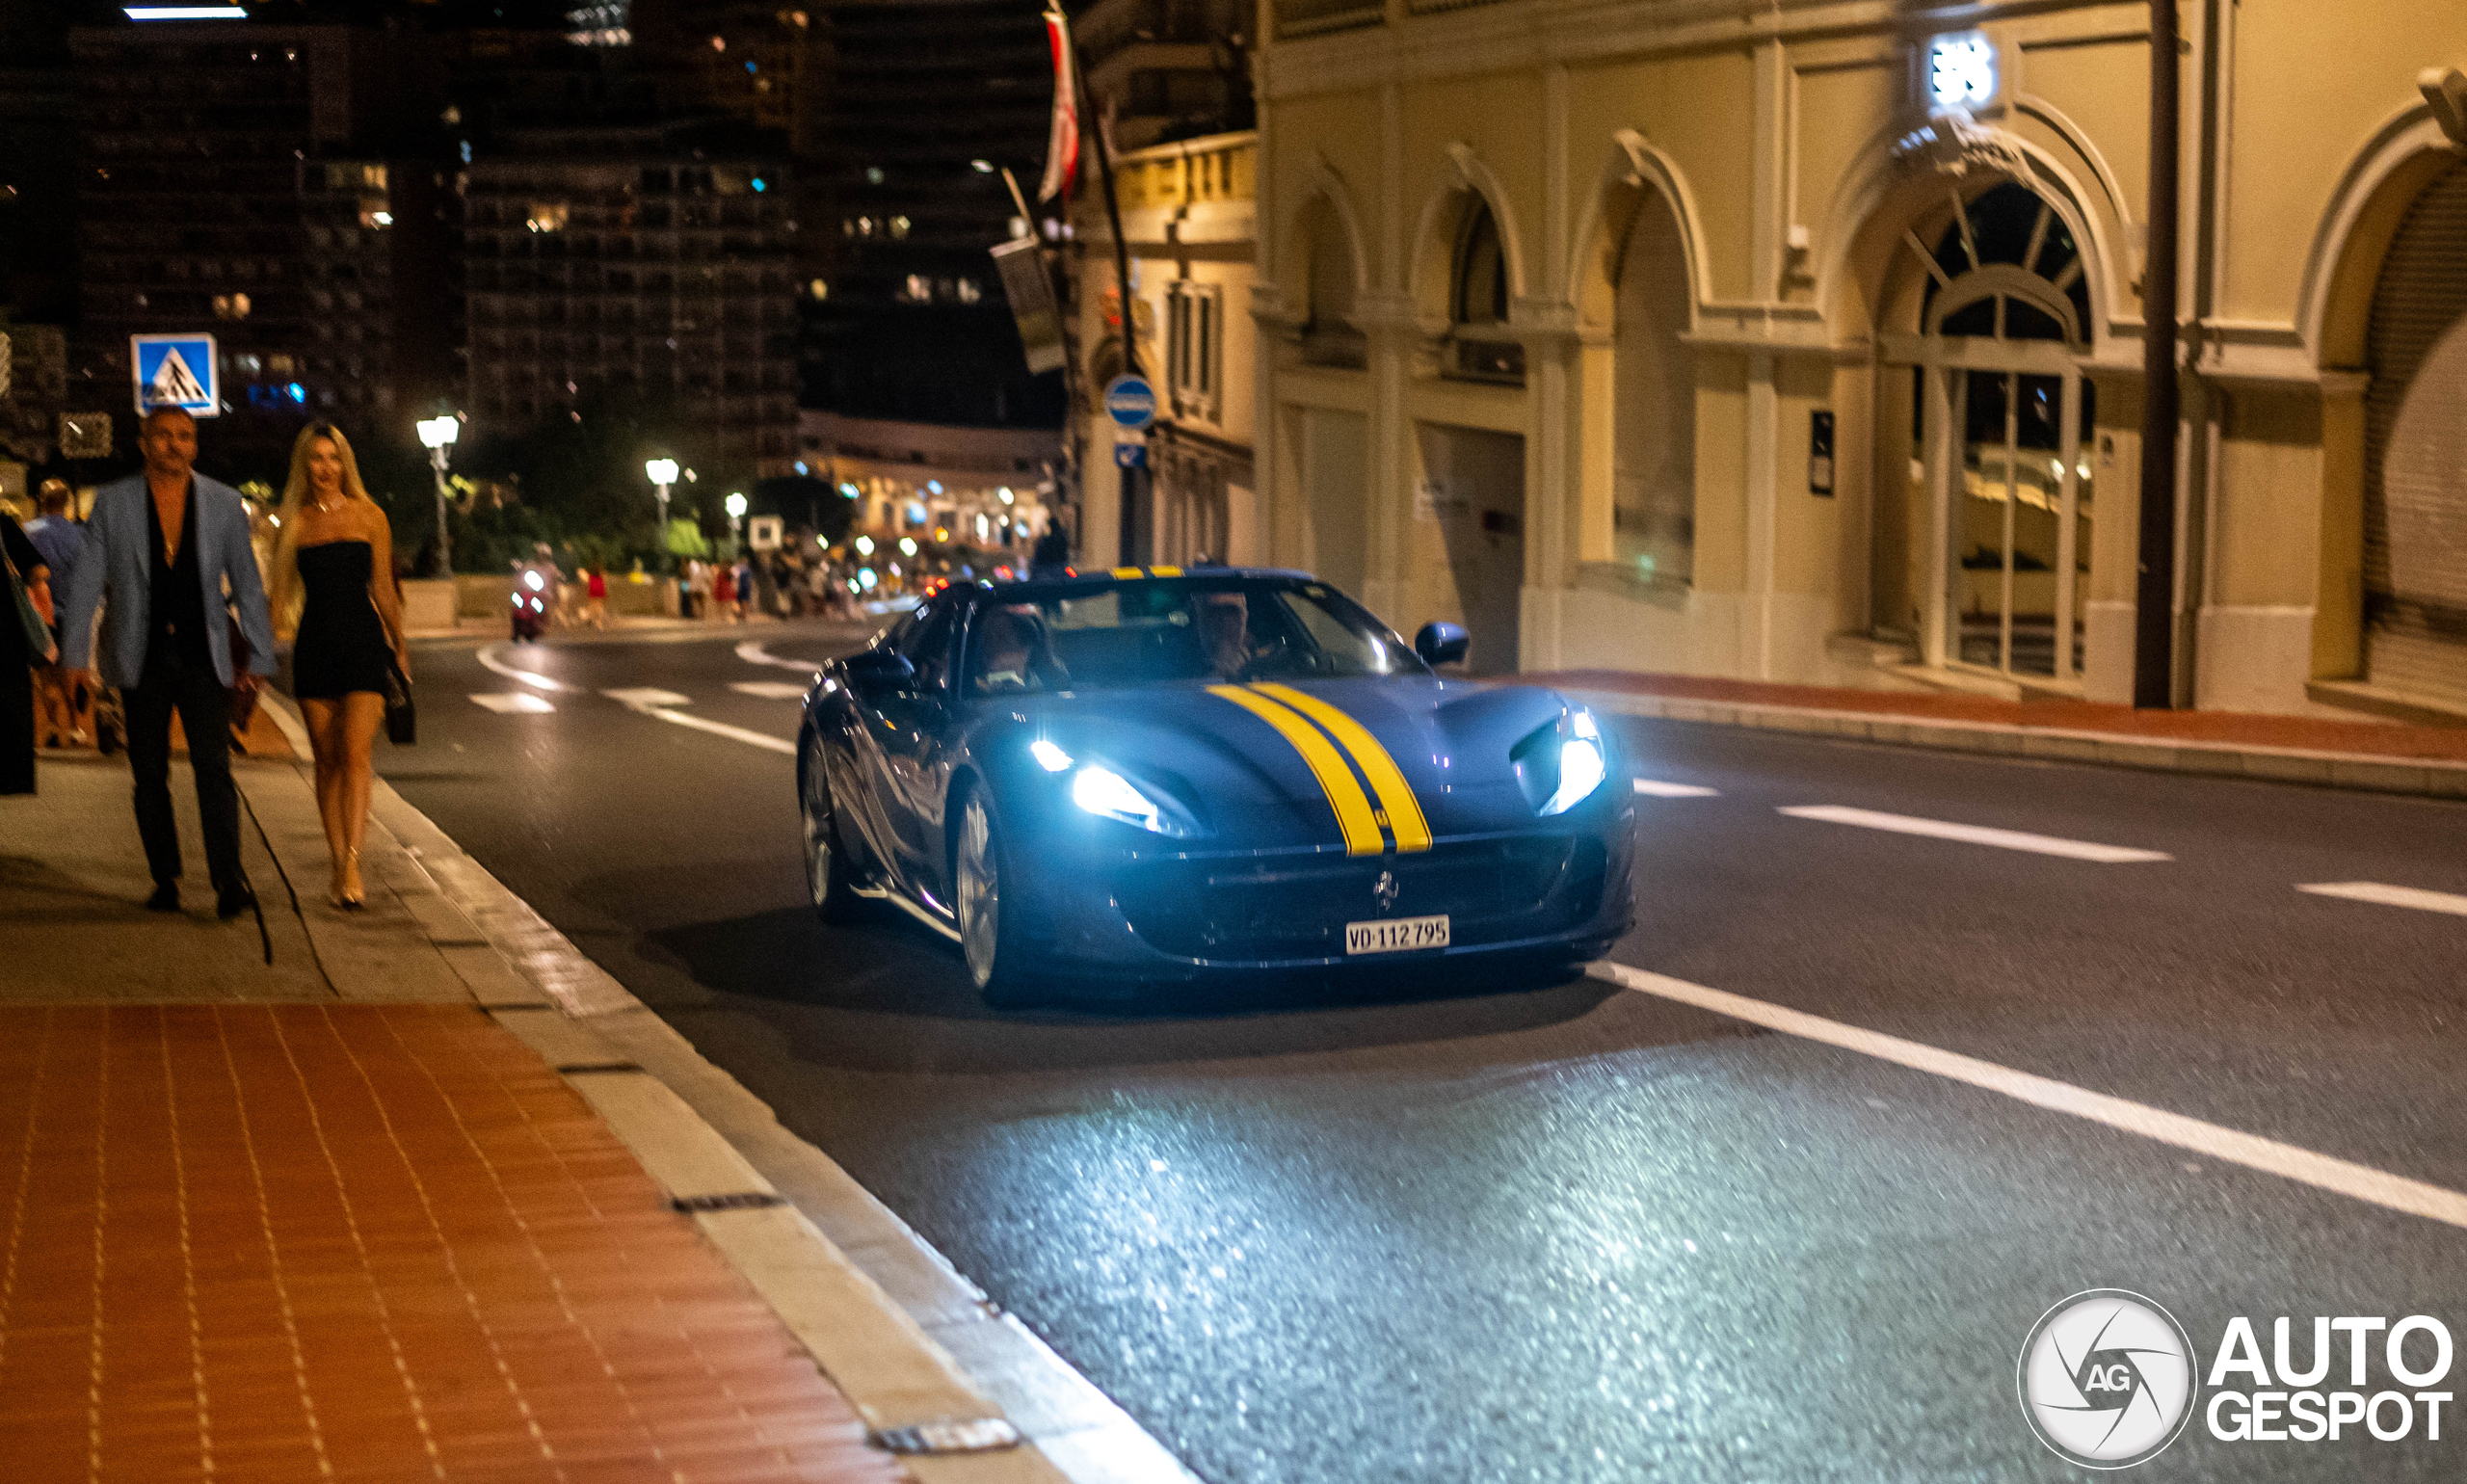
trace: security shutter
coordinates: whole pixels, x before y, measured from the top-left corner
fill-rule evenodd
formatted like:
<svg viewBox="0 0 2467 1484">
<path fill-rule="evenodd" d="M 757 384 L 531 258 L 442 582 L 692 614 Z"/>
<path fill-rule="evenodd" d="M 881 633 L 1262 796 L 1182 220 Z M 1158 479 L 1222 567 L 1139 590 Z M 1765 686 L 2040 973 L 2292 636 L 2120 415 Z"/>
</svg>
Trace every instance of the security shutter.
<svg viewBox="0 0 2467 1484">
<path fill-rule="evenodd" d="M 2386 256 L 2375 293 L 2369 333 L 2371 376 L 2367 397 L 2365 573 L 2368 678 L 2377 686 L 2467 703 L 2467 165 L 2457 165 L 2431 184 L 2410 209 Z"/>
</svg>

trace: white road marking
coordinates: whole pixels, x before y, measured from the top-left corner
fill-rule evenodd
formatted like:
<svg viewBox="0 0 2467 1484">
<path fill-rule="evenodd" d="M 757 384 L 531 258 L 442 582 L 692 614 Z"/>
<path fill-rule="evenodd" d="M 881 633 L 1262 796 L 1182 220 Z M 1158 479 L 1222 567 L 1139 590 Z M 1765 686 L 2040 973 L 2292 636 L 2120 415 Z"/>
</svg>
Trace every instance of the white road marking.
<svg viewBox="0 0 2467 1484">
<path fill-rule="evenodd" d="M 542 714 L 554 712 L 557 708 L 544 699 L 527 692 L 472 694 L 468 698 L 477 704 L 499 714 Z"/>
<path fill-rule="evenodd" d="M 744 662 L 791 670 L 810 675 L 819 673 L 821 667 L 816 663 L 775 656 L 768 652 L 763 643 L 756 641 L 744 641 L 734 647 L 735 655 Z"/>
<path fill-rule="evenodd" d="M 797 748 L 792 741 L 705 719 L 669 708 L 675 704 L 689 703 L 689 698 L 674 692 L 653 688 L 605 689 L 603 695 L 627 706 L 639 714 L 772 751 L 793 755 Z"/>
<path fill-rule="evenodd" d="M 1717 797 L 1720 791 L 1710 787 L 1637 778 L 1632 781 L 1633 792 L 1640 795 L 1667 798 Z"/>
<path fill-rule="evenodd" d="M 777 681 L 743 681 L 729 683 L 729 687 L 731 691 L 766 700 L 799 701 L 803 699 L 809 687 L 794 682 Z"/>
<path fill-rule="evenodd" d="M 507 647 L 503 645 L 491 645 L 481 648 L 476 656 L 478 662 L 493 673 L 544 691 L 556 692 L 570 688 L 562 682 L 535 672 L 512 666 L 499 657 L 499 652 Z"/>
<path fill-rule="evenodd" d="M 1617 985 L 1994 1092 L 2032 1105 L 2088 1120 L 2171 1146 L 2391 1209 L 2459 1227 L 2467 1227 L 2467 1194 L 1996 1064 L 1743 996 L 1601 960 L 1587 967 L 1590 975 Z"/>
<path fill-rule="evenodd" d="M 2107 863 L 2118 863 L 2172 861 L 2165 853 L 2066 839 L 2023 832 L 1971 826 L 1844 807 L 1782 807 L 1777 812 L 1795 817 Z"/>
<path fill-rule="evenodd" d="M 2467 916 L 2467 896 L 2369 882 L 2297 885 L 2298 891 L 2363 902 Z"/>
</svg>

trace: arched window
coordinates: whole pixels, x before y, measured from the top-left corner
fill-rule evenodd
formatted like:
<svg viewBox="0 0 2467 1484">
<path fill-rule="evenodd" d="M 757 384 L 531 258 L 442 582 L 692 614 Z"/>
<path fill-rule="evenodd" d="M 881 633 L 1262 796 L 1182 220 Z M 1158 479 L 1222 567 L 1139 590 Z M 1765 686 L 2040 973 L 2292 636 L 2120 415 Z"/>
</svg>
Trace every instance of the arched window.
<svg viewBox="0 0 2467 1484">
<path fill-rule="evenodd" d="M 1487 201 L 1471 194 L 1459 230 L 1451 273 L 1449 313 L 1457 331 L 1452 370 L 1458 375 L 1485 380 L 1521 382 L 1525 373 L 1523 345 L 1503 335 L 1510 311 L 1507 263 L 1496 219 Z"/>
<path fill-rule="evenodd" d="M 2016 340 L 2056 340 L 2077 345 L 2086 343 L 2090 313 L 2089 289 L 2081 252 L 2069 228 L 2051 204 L 2024 186 L 2007 182 L 1961 204 L 1938 240 L 1921 317 L 1926 332 L 1942 335 Z"/>
<path fill-rule="evenodd" d="M 1687 329 L 1690 292 L 1678 221 L 1658 195 L 1650 195 L 1636 209 L 1618 260 L 1613 327 L 1613 556 L 1631 577 L 1657 584 L 1685 585 L 1693 579 L 1695 405 L 1692 358 L 1683 337 Z"/>
<path fill-rule="evenodd" d="M 1351 321 L 1359 290 L 1350 242 L 1343 225 L 1330 201 L 1323 196 L 1313 199 L 1304 213 L 1302 228 L 1309 248 L 1306 319 L 1301 332 L 1304 360 L 1313 364 L 1359 368 L 1366 363 L 1365 335 Z"/>
</svg>

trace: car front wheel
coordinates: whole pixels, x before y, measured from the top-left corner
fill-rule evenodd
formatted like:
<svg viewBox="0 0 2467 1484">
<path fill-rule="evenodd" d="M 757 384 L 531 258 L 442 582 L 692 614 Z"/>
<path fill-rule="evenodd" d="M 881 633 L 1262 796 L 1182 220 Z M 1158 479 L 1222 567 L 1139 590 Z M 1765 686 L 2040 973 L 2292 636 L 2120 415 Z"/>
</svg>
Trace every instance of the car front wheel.
<svg viewBox="0 0 2467 1484">
<path fill-rule="evenodd" d="M 963 950 L 972 983 L 992 1007 L 1006 1008 L 1034 1004 L 1043 996 L 1021 950 L 1017 914 L 1004 911 L 1003 890 L 1009 876 L 1004 840 L 982 793 L 970 791 L 963 808 L 955 844 L 956 910 Z"/>
<path fill-rule="evenodd" d="M 845 923 L 856 917 L 862 906 L 837 827 L 825 763 L 819 745 L 809 738 L 806 743 L 801 775 L 800 806 L 809 894 L 817 915 L 827 922 Z"/>
</svg>

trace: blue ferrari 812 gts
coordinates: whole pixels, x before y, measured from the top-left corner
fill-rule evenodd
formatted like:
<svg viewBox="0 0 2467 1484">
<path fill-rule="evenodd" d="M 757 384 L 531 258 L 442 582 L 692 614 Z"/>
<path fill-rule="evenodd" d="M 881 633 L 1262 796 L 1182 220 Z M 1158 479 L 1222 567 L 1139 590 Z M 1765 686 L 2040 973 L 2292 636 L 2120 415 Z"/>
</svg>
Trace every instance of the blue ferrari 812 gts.
<svg viewBox="0 0 2467 1484">
<path fill-rule="evenodd" d="M 1086 980 L 1134 984 L 1220 974 L 1501 956 L 1567 961 L 1597 954 L 1631 924 L 1634 807 L 1612 737 L 1590 711 L 1545 688 L 1442 677 L 1433 668 L 1463 659 L 1468 636 L 1453 624 L 1427 624 L 1412 646 L 1331 585 L 1295 571 L 1154 567 L 1048 580 L 952 585 L 900 618 L 861 652 L 831 662 L 807 696 L 797 757 L 805 857 L 814 907 L 839 921 L 869 900 L 887 900 L 960 944 L 971 979 L 992 1004 L 1023 1005 Z"/>
</svg>

